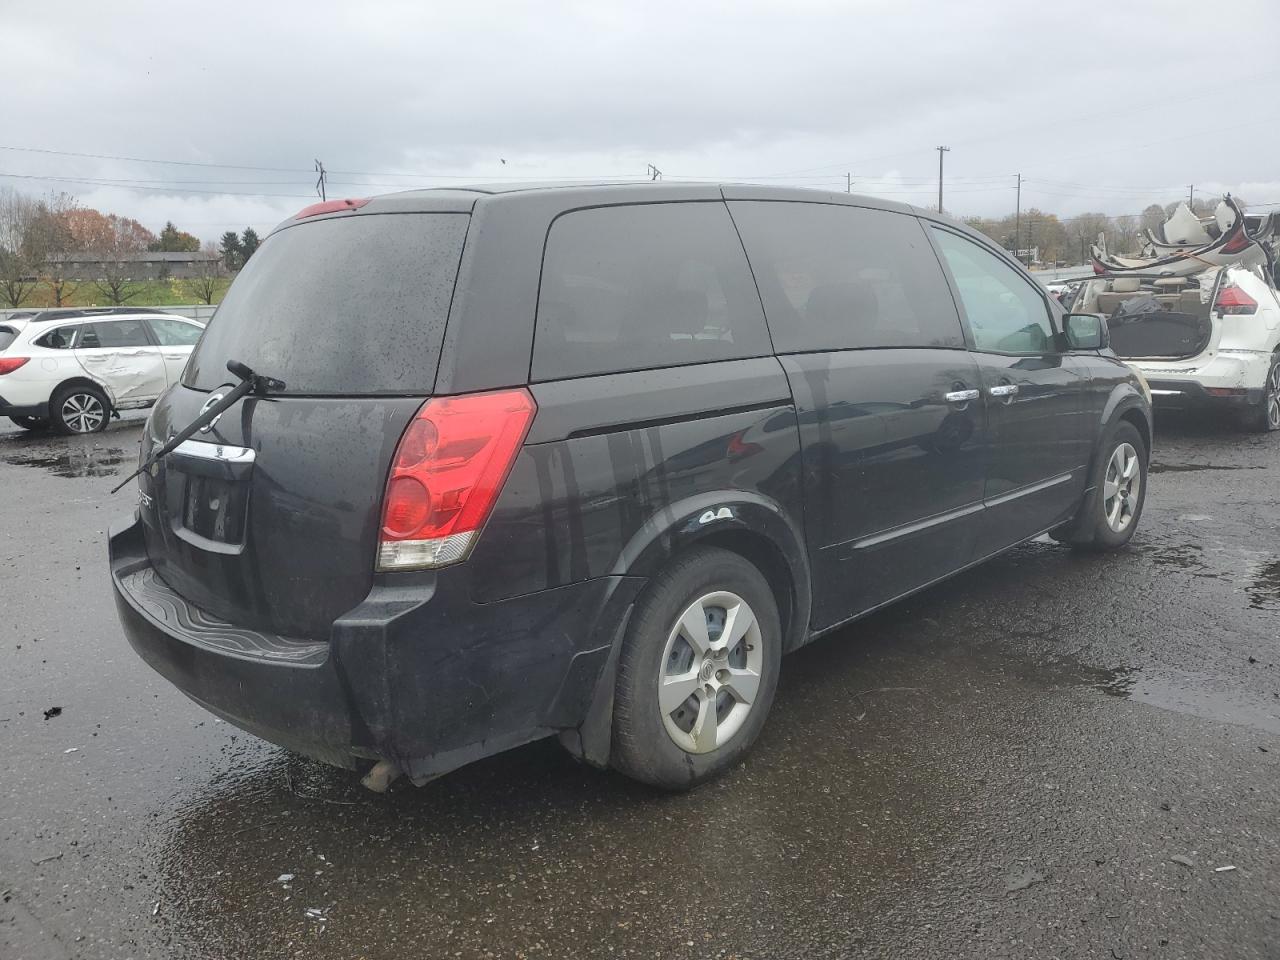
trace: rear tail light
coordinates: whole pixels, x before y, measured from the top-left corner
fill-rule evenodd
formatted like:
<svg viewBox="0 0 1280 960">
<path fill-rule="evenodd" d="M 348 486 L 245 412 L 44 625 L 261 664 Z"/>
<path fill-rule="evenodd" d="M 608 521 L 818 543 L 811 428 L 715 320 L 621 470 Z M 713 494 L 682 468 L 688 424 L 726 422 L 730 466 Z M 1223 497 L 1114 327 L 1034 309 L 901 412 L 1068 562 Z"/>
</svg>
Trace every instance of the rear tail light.
<svg viewBox="0 0 1280 960">
<path fill-rule="evenodd" d="M 347 198 L 313 204 L 303 209 L 296 214 L 294 220 L 323 214 L 357 209 L 368 203 L 371 198 Z"/>
<path fill-rule="evenodd" d="M 1228 254 L 1236 254 L 1242 252 L 1253 242 L 1246 233 L 1243 224 L 1238 224 L 1235 229 L 1233 234 L 1220 249 L 1220 252 Z"/>
<path fill-rule="evenodd" d="M 384 498 L 377 562 L 378 571 L 388 571 L 442 567 L 465 559 L 487 519 L 525 437 L 537 406 L 526 389 L 428 399 L 407 427 L 395 453 Z"/>
<path fill-rule="evenodd" d="M 26 364 L 30 358 L 22 357 L 0 357 L 0 375 L 7 374 L 16 370 Z"/>
<path fill-rule="evenodd" d="M 1211 396 L 1218 397 L 1229 397 L 1242 396 L 1246 394 L 1247 390 L 1243 388 L 1228 388 L 1206 387 L 1205 392 Z"/>
<path fill-rule="evenodd" d="M 1250 315 L 1256 313 L 1258 305 L 1255 300 L 1239 287 L 1231 283 L 1224 283 L 1218 291 L 1215 306 L 1220 315 Z"/>
</svg>

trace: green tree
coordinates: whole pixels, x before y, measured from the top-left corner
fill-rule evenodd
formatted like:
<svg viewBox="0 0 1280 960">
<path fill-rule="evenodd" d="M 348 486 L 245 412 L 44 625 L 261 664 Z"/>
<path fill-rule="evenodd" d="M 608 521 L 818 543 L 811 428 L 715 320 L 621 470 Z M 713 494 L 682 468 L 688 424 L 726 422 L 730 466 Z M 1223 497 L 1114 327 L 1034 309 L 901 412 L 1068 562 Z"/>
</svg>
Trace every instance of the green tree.
<svg viewBox="0 0 1280 960">
<path fill-rule="evenodd" d="M 239 270 L 243 263 L 243 251 L 239 235 L 234 231 L 227 231 L 222 236 L 220 242 L 220 249 L 226 269 L 231 272 Z"/>
<path fill-rule="evenodd" d="M 149 251 L 172 252 L 197 252 L 200 248 L 200 241 L 194 235 L 178 229 L 170 220 L 165 225 L 157 239 L 148 245 Z"/>
<path fill-rule="evenodd" d="M 246 227 L 241 238 L 242 262 L 246 262 L 258 248 L 260 245 L 260 240 L 256 232 L 252 227 Z"/>
</svg>

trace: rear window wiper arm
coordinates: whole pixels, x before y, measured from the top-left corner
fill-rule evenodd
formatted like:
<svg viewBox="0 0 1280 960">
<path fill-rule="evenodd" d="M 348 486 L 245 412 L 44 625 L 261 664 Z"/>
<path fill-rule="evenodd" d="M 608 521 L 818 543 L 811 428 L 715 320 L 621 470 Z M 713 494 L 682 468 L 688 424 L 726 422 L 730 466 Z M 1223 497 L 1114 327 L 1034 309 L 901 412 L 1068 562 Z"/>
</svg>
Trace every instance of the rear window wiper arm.
<svg viewBox="0 0 1280 960">
<path fill-rule="evenodd" d="M 258 374 L 241 362 L 229 360 L 226 365 L 227 369 L 241 381 L 216 403 L 205 410 L 182 430 L 175 434 L 132 473 L 111 490 L 113 494 L 167 455 L 245 396 L 252 393 L 261 396 L 271 392 L 283 391 L 286 387 L 285 382 Z"/>
</svg>

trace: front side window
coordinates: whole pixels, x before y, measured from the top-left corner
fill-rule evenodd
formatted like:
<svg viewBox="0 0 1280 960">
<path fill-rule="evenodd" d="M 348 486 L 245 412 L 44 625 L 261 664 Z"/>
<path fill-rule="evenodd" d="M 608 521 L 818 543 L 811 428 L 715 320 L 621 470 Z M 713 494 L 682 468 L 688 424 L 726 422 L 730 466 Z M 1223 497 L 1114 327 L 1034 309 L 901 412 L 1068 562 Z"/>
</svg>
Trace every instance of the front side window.
<svg viewBox="0 0 1280 960">
<path fill-rule="evenodd" d="M 150 342 L 146 333 L 144 322 L 139 319 L 102 321 L 84 324 L 78 347 L 83 349 L 94 348 L 116 349 L 149 346 Z"/>
<path fill-rule="evenodd" d="M 777 351 L 783 353 L 881 347 L 964 347 L 964 339 L 958 316 L 943 274 L 920 223 L 914 217 L 894 212 L 839 205 L 788 201 L 732 201 L 729 206 L 741 234 L 760 289 Z"/>
<path fill-rule="evenodd" d="M 768 355 L 771 347 L 760 304 L 743 251 L 725 206 L 718 201 L 617 206 L 570 212 L 556 219 L 550 231 L 544 255 L 532 372 L 536 381 Z"/>
<path fill-rule="evenodd" d="M 1054 336 L 1045 300 L 1017 270 L 977 244 L 953 233 L 934 227 L 935 236 L 954 277 L 977 348 L 982 351 L 1012 354 L 1041 354 L 1054 352 Z"/>
<path fill-rule="evenodd" d="M 152 317 L 148 321 L 157 340 L 161 346 L 184 346 L 195 345 L 204 329 L 196 325 L 173 319 Z"/>
<path fill-rule="evenodd" d="M 68 349 L 72 347 L 79 325 L 69 325 L 51 329 L 34 341 L 37 346 L 53 349 Z"/>
</svg>

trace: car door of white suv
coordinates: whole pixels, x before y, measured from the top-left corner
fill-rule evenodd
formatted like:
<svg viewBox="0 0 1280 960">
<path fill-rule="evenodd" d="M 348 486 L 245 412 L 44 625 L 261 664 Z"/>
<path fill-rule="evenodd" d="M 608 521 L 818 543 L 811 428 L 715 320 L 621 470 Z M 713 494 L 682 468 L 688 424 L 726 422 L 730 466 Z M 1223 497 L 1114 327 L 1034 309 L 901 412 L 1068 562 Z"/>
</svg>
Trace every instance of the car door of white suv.
<svg viewBox="0 0 1280 960">
<path fill-rule="evenodd" d="M 157 342 L 166 367 L 168 383 L 171 385 L 179 382 L 193 348 L 203 332 L 204 327 L 192 321 L 173 317 L 151 316 L 146 321 L 150 327 L 154 338 Z"/>
<path fill-rule="evenodd" d="M 155 401 L 168 385 L 165 364 L 159 347 L 152 344 L 144 320 L 140 318 L 98 319 L 84 324 L 74 350 L 76 358 L 87 373 L 107 388 L 114 408 L 122 409 L 144 407 Z"/>
</svg>

